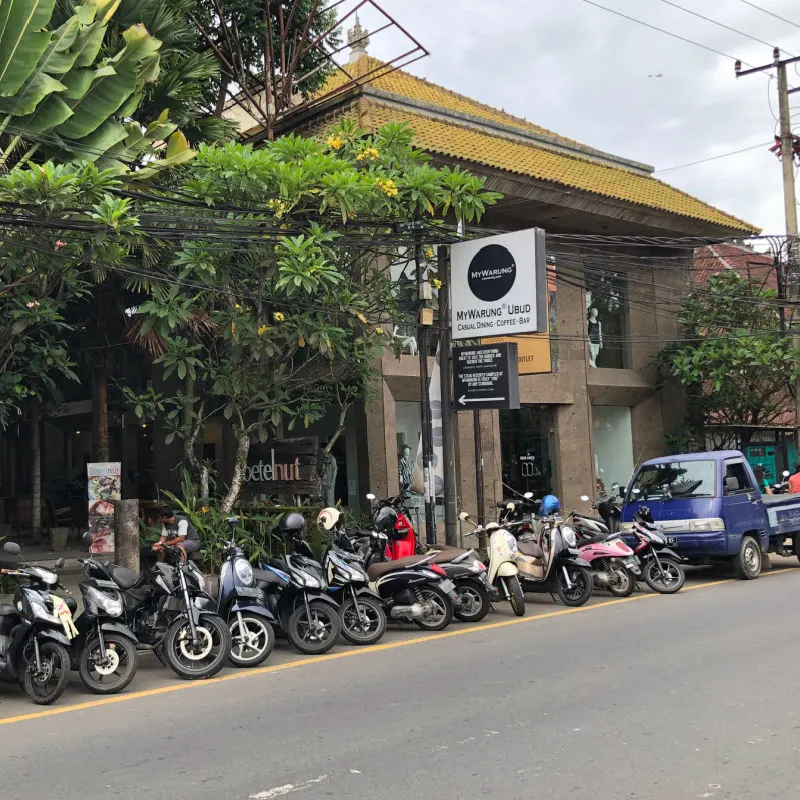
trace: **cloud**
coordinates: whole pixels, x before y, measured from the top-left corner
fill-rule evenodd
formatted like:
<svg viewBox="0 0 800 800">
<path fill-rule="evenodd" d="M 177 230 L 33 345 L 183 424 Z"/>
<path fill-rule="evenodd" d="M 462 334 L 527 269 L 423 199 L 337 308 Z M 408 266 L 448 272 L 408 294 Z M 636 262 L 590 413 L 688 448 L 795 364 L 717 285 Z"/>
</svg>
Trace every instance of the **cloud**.
<svg viewBox="0 0 800 800">
<path fill-rule="evenodd" d="M 381 5 L 429 49 L 432 56 L 413 65 L 409 71 L 596 148 L 664 168 L 691 162 L 773 139 L 777 106 L 775 82 L 762 75 L 736 79 L 732 60 L 685 43 L 576 0 L 379 0 Z M 784 231 L 780 163 L 766 148 L 664 174 L 663 180 L 776 234 Z M 756 65 L 771 61 L 770 48 L 695 18 L 656 0 L 645 4 L 637 0 L 597 0 L 605 5 Z M 786 52 L 800 53 L 800 30 L 734 0 L 677 0 L 681 5 L 784 48 Z M 377 34 L 369 51 L 382 59 L 400 54 L 401 39 L 390 34 Z M 767 7 L 775 13 L 800 22 L 796 0 L 772 0 Z M 795 118 L 800 127 L 800 96 L 793 95 Z M 362 22 L 373 27 L 375 22 L 364 12 Z M 795 85 L 800 85 L 800 75 L 789 68 Z"/>
</svg>

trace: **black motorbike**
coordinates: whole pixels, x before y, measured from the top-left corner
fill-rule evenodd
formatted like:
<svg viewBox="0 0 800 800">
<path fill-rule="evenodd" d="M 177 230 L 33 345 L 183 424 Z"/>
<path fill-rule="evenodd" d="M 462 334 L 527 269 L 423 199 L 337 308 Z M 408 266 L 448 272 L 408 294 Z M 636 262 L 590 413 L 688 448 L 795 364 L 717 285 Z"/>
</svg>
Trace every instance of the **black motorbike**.
<svg viewBox="0 0 800 800">
<path fill-rule="evenodd" d="M 78 560 L 83 566 L 88 579 L 80 584 L 84 609 L 74 622 L 78 632 L 70 652 L 72 668 L 77 669 L 84 686 L 96 694 L 113 694 L 124 690 L 134 678 L 138 666 L 137 639 L 131 628 L 124 621 L 125 608 L 122 594 L 116 583 L 104 577 L 98 577 L 103 571 L 101 563 L 91 558 Z M 89 532 L 82 537 L 85 544 L 91 545 L 93 537 Z"/>
<path fill-rule="evenodd" d="M 236 543 L 235 536 L 238 519 L 233 517 L 228 520 L 230 535 L 224 553 L 225 557 L 220 566 L 217 591 L 209 590 L 212 595 L 217 594 L 217 612 L 228 625 L 231 637 L 230 661 L 237 667 L 255 667 L 264 662 L 272 652 L 275 640 L 274 626 L 278 623 L 273 613 L 267 606 L 264 591 L 257 585 L 255 573 L 243 551 Z"/>
<path fill-rule="evenodd" d="M 327 595 L 328 584 L 323 568 L 315 559 L 312 551 L 306 541 L 306 522 L 300 513 L 291 512 L 280 519 L 279 529 L 288 551 L 283 559 L 271 558 L 263 563 L 263 569 L 256 571 L 256 585 L 264 591 L 266 607 L 270 610 L 289 642 L 301 653 L 316 655 L 327 652 L 334 647 L 341 631 L 341 621 L 338 603 Z"/>
<path fill-rule="evenodd" d="M 91 565 L 90 575 L 111 581 L 122 591 L 125 608 L 125 621 L 136 636 L 139 650 L 153 651 L 181 677 L 188 679 L 201 679 L 211 677 L 223 667 L 230 652 L 230 633 L 226 624 L 216 612 L 216 604 L 205 590 L 205 579 L 193 561 L 184 561 L 183 551 L 177 546 L 164 546 L 165 561 L 156 564 L 138 577 L 135 572 L 118 565 L 96 562 Z"/>
<path fill-rule="evenodd" d="M 66 630 L 78 605 L 72 597 L 61 598 L 51 592 L 63 588 L 55 572 L 22 561 L 17 568 L 0 570 L 0 574 L 18 579 L 19 583 L 14 594 L 14 605 L 0 604 L 0 676 L 17 681 L 29 697 L 37 704 L 46 705 L 53 703 L 63 694 L 69 678 L 71 641 Z M 6 541 L 2 550 L 11 555 L 20 556 L 20 547 L 16 543 Z M 60 603 L 63 598 L 69 613 L 64 613 Z M 56 569 L 63 565 L 63 558 L 56 562 Z"/>
<path fill-rule="evenodd" d="M 649 508 L 643 505 L 639 507 L 633 518 L 633 534 L 637 540 L 633 550 L 640 561 L 643 578 L 651 589 L 662 594 L 675 594 L 684 586 L 686 576 L 681 564 L 682 560 L 678 553 L 671 549 L 677 542 L 676 537 L 666 537 L 655 523 Z"/>
</svg>

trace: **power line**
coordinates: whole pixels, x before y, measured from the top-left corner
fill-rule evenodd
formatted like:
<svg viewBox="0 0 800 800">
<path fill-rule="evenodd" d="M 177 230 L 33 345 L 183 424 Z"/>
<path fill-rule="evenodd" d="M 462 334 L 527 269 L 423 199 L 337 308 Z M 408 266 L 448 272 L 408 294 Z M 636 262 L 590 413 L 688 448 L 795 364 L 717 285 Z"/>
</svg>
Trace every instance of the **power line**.
<svg viewBox="0 0 800 800">
<path fill-rule="evenodd" d="M 619 11 L 608 7 L 601 4 L 595 0 L 581 0 L 584 2 L 595 7 L 663 34 L 694 46 L 735 61 L 739 60 L 735 56 L 707 45 L 698 42 L 688 38 Z"/>
<path fill-rule="evenodd" d="M 745 4 L 761 12 L 777 19 L 787 24 L 800 28 L 800 24 L 781 16 L 758 5 L 748 0 L 740 0 Z"/>
<path fill-rule="evenodd" d="M 768 47 L 773 48 L 775 45 L 765 41 L 746 32 L 739 30 L 719 21 L 682 6 L 672 0 L 661 0 L 661 2 L 709 23 L 752 40 Z"/>
<path fill-rule="evenodd" d="M 690 162 L 673 166 L 668 168 L 661 169 L 654 172 L 656 175 L 665 173 L 707 163 L 716 160 L 770 146 L 773 142 L 765 142 L 721 154 Z"/>
</svg>

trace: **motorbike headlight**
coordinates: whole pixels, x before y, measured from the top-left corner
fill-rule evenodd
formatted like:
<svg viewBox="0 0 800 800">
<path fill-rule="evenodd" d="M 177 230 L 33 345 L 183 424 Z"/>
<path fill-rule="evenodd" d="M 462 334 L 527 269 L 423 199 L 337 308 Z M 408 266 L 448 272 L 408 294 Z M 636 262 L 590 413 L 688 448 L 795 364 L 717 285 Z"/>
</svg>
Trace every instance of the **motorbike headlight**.
<svg viewBox="0 0 800 800">
<path fill-rule="evenodd" d="M 239 582 L 244 586 L 250 586 L 254 584 L 254 573 L 252 567 L 247 559 L 243 558 L 237 558 L 234 563 L 234 571 Z"/>
<path fill-rule="evenodd" d="M 473 559 L 472 564 L 472 570 L 476 572 L 481 572 L 486 570 L 486 566 L 478 559 Z"/>
<path fill-rule="evenodd" d="M 59 622 L 58 618 L 46 608 L 44 604 L 31 599 L 29 603 L 30 612 L 34 618 L 56 623 Z"/>
<path fill-rule="evenodd" d="M 570 526 L 564 525 L 561 527 L 561 531 L 564 541 L 568 547 L 573 548 L 577 546 L 577 539 L 575 531 Z"/>
<path fill-rule="evenodd" d="M 314 576 L 307 573 L 302 573 L 301 577 L 303 585 L 307 588 L 319 589 L 321 588 L 321 584 L 318 578 Z"/>
<path fill-rule="evenodd" d="M 123 609 L 123 603 L 121 594 L 116 593 L 113 595 L 102 592 L 92 586 L 86 586 L 84 590 L 86 600 L 93 604 L 99 609 L 109 616 L 114 617 L 118 617 L 122 615 Z"/>
</svg>

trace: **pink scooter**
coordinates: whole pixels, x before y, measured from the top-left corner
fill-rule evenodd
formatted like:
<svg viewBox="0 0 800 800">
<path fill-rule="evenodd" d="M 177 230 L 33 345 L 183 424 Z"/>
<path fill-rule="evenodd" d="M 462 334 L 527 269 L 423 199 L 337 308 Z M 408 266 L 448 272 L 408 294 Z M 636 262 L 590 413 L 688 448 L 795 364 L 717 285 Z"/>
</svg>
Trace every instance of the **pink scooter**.
<svg viewBox="0 0 800 800">
<path fill-rule="evenodd" d="M 598 518 L 572 512 L 570 520 L 578 538 L 578 546 L 582 558 L 591 564 L 594 583 L 595 587 L 606 589 L 612 594 L 618 597 L 627 597 L 633 592 L 641 572 L 638 560 L 633 551 L 621 538 L 619 534 L 611 534 L 603 521 Z M 583 500 L 588 501 L 589 497 L 583 496 Z"/>
</svg>

